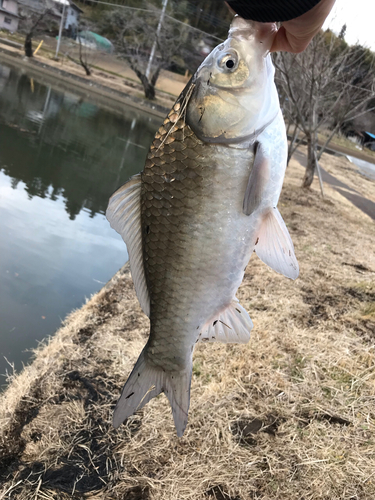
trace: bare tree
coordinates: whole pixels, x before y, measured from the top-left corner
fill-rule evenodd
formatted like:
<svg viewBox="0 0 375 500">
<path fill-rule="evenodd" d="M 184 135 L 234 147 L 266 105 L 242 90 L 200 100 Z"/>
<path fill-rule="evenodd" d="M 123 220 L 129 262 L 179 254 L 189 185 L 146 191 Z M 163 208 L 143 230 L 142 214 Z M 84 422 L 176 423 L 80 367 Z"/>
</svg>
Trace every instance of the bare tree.
<svg viewBox="0 0 375 500">
<path fill-rule="evenodd" d="M 103 32 L 113 41 L 119 56 L 126 60 L 143 85 L 145 97 L 149 99 L 155 99 L 155 86 L 161 70 L 174 64 L 186 66 L 183 57 L 184 51 L 190 53 L 197 53 L 199 58 L 198 46 L 201 36 L 199 32 L 184 24 L 175 22 L 169 15 L 165 17 L 160 31 L 157 36 L 157 27 L 161 11 L 139 11 L 123 9 L 118 9 L 107 14 L 103 24 Z M 155 40 L 157 48 L 149 76 L 146 71 L 151 51 Z"/>
<path fill-rule="evenodd" d="M 32 40 L 36 33 L 40 28 L 42 24 L 51 23 L 51 19 L 49 17 L 53 10 L 51 5 L 46 1 L 40 3 L 39 6 L 40 7 L 38 12 L 27 12 L 23 19 L 21 19 L 20 31 L 25 33 L 25 40 L 24 45 L 25 55 L 32 58 L 33 54 Z"/>
<path fill-rule="evenodd" d="M 278 53 L 275 57 L 276 79 L 280 91 L 283 110 L 287 120 L 291 139 L 289 147 L 288 161 L 297 147 L 305 140 L 307 147 L 307 164 L 302 187 L 309 187 L 312 183 L 317 163 L 326 148 L 334 136 L 347 122 L 373 109 L 369 104 L 375 98 L 375 78 L 374 67 L 375 57 L 361 47 L 350 47 L 341 39 L 327 31 L 316 36 L 308 48 L 301 54 Z M 318 131 L 329 130 L 327 139 L 318 152 Z"/>
<path fill-rule="evenodd" d="M 76 42 L 78 43 L 78 55 L 79 63 L 84 70 L 87 76 L 91 76 L 92 72 L 92 67 L 95 63 L 100 48 L 97 43 L 92 32 L 86 30 L 82 30 L 82 26 L 78 26 Z M 72 61 L 77 62 L 70 56 L 69 56 Z"/>
<path fill-rule="evenodd" d="M 84 69 L 86 76 L 91 76 L 93 67 L 101 55 L 110 54 L 113 52 L 113 44 L 107 39 L 88 29 L 89 27 L 84 20 L 84 22 L 78 25 L 75 38 L 75 43 L 71 42 L 65 46 L 65 55 L 73 62 L 79 65 Z"/>
<path fill-rule="evenodd" d="M 79 60 L 81 65 L 85 71 L 86 75 L 87 76 L 91 76 L 90 60 L 90 56 L 93 49 L 87 46 L 87 42 L 86 41 L 82 42 L 82 37 L 80 33 L 81 32 L 78 32 L 77 37 L 79 45 Z"/>
</svg>

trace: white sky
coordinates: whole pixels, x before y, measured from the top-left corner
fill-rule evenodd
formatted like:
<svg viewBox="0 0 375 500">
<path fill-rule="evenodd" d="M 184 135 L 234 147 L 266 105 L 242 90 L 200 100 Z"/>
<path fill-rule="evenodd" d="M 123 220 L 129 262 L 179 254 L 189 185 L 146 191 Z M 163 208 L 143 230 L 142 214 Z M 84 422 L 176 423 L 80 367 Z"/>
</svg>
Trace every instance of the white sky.
<svg viewBox="0 0 375 500">
<path fill-rule="evenodd" d="M 375 51 L 375 0 L 336 0 L 336 3 L 331 13 L 327 19 L 323 27 L 324 29 L 328 28 L 332 29 L 335 33 L 339 32 L 343 24 L 347 23 L 347 29 L 345 39 L 349 44 L 355 44 L 357 41 Z"/>
</svg>

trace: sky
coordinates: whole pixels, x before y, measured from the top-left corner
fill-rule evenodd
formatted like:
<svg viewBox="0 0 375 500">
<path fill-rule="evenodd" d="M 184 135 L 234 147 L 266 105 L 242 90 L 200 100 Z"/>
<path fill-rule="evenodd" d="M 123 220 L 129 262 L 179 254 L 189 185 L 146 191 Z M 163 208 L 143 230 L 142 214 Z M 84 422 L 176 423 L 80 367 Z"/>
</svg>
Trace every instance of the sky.
<svg viewBox="0 0 375 500">
<path fill-rule="evenodd" d="M 339 33 L 343 25 L 347 23 L 347 29 L 345 39 L 349 44 L 355 44 L 357 41 L 375 51 L 375 0 L 336 0 L 336 3 L 331 13 L 327 19 L 323 27 L 324 29 L 328 28 L 332 29 L 335 33 Z"/>
</svg>

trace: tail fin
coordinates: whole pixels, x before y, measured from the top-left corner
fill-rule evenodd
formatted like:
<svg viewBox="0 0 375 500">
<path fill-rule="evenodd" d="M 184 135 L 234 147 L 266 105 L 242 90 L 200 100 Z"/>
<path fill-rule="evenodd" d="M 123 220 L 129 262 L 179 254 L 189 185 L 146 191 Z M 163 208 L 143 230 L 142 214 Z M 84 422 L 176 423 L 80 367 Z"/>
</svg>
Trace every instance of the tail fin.
<svg viewBox="0 0 375 500">
<path fill-rule="evenodd" d="M 145 349 L 143 349 L 128 379 L 123 388 L 121 396 L 114 411 L 113 422 L 114 427 L 117 428 L 130 416 L 137 410 L 141 408 L 154 397 L 164 391 L 172 408 L 172 412 L 177 433 L 180 438 L 183 434 L 188 420 L 188 413 L 190 402 L 190 390 L 192 371 L 192 363 L 188 370 L 171 372 L 155 366 L 149 362 L 145 356 Z"/>
</svg>

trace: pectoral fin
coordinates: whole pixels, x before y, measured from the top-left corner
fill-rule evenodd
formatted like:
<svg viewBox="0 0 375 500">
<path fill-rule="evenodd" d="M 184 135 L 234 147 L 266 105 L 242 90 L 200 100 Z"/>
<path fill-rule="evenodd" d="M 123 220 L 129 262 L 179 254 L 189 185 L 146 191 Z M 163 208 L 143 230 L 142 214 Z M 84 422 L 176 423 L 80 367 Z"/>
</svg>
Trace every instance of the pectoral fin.
<svg viewBox="0 0 375 500">
<path fill-rule="evenodd" d="M 299 272 L 299 266 L 294 251 L 294 247 L 290 236 L 286 226 L 277 208 L 272 208 L 263 217 L 255 246 L 255 251 L 261 260 L 275 271 L 282 274 L 287 277 L 293 279 L 297 279 Z"/>
<path fill-rule="evenodd" d="M 142 248 L 141 215 L 141 202 L 140 198 L 141 190 L 141 175 L 137 174 L 131 178 L 128 182 L 115 192 L 110 199 L 108 207 L 106 212 L 106 216 L 111 225 L 122 237 L 127 246 L 130 262 L 131 272 L 138 299 L 143 310 L 148 317 L 150 313 L 150 298 L 145 276 Z"/>
<path fill-rule="evenodd" d="M 263 147 L 260 142 L 256 142 L 255 145 L 254 152 L 255 156 L 253 166 L 249 178 L 243 202 L 243 212 L 247 215 L 251 215 L 260 205 L 264 192 L 270 174 L 269 161 L 266 155 Z"/>
</svg>

